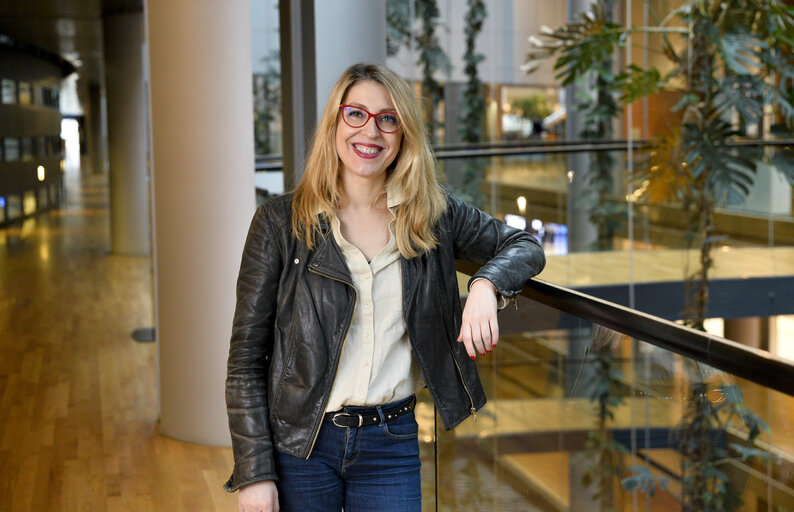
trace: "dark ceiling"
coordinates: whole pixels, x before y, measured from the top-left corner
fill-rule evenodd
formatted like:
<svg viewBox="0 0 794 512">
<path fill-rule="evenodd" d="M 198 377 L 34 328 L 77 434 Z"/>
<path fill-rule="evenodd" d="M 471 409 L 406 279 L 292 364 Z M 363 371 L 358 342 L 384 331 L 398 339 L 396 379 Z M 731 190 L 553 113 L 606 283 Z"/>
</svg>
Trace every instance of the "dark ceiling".
<svg viewBox="0 0 794 512">
<path fill-rule="evenodd" d="M 127 12 L 141 12 L 143 8 L 143 0 L 4 0 L 0 5 L 0 33 L 8 35 L 17 40 L 55 53 L 69 61 L 75 66 L 82 82 L 87 83 L 101 83 L 103 66 L 102 59 L 102 16 Z"/>
</svg>

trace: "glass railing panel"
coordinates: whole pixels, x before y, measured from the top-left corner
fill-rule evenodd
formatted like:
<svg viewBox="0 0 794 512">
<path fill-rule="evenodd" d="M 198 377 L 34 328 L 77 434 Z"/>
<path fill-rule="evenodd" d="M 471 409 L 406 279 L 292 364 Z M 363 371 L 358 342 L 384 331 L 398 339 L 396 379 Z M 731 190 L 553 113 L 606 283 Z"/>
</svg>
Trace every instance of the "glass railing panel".
<svg viewBox="0 0 794 512">
<path fill-rule="evenodd" d="M 699 233 L 690 243 L 687 229 L 691 215 L 674 189 L 663 177 L 648 178 L 647 152 L 639 149 L 633 152 L 630 166 L 626 149 L 593 153 L 561 153 L 550 147 L 547 153 L 455 158 L 441 158 L 440 164 L 449 186 L 454 193 L 497 217 L 524 224 L 543 239 L 548 254 L 565 262 L 557 283 L 571 286 L 603 279 L 600 267 L 586 256 L 572 257 L 575 253 L 612 252 L 613 264 L 610 268 L 623 271 L 615 280 L 622 282 L 643 282 L 680 280 L 698 267 Z M 741 205 L 720 205 L 716 210 L 714 235 L 720 238 L 714 243 L 715 278 L 732 278 L 746 273 L 745 261 L 750 258 L 768 263 L 756 266 L 766 276 L 794 275 L 794 218 L 792 214 L 792 187 L 774 167 L 761 164 L 750 192 Z M 593 155 L 607 156 L 613 169 L 603 178 L 611 181 L 610 192 L 600 199 L 593 179 L 586 177 Z"/>
<path fill-rule="evenodd" d="M 541 240 L 547 255 L 547 264 L 542 276 L 547 281 L 573 288 L 671 319 L 681 319 L 685 310 L 685 280 L 701 270 L 701 235 L 690 239 L 687 232 L 690 216 L 670 186 L 662 178 L 647 179 L 647 152 L 637 149 L 632 154 L 632 166 L 626 149 L 597 153 L 609 156 L 614 165 L 612 194 L 603 202 L 592 201 L 595 195 L 582 171 L 591 155 L 550 152 L 501 156 L 441 158 L 440 163 L 452 191 L 491 214 L 535 235 Z M 713 242 L 709 255 L 712 265 L 708 273 L 710 281 L 725 287 L 711 295 L 741 294 L 742 283 L 752 278 L 755 291 L 764 286 L 779 304 L 794 302 L 775 293 L 776 279 L 794 277 L 794 218 L 792 214 L 792 188 L 773 167 L 760 165 L 749 197 L 742 205 L 718 207 L 715 212 Z M 718 319 L 708 324 L 710 332 L 721 333 L 721 318 L 794 314 L 794 310 L 783 308 L 765 309 L 759 306 L 753 312 L 741 312 L 732 307 L 712 309 L 709 313 Z M 674 308 L 655 309 L 635 300 L 635 290 L 630 285 L 644 286 L 646 292 L 658 283 L 667 283 L 667 304 L 681 303 Z M 771 321 L 778 326 L 776 340 L 770 344 L 771 352 L 782 355 L 786 348 L 784 331 L 791 318 Z M 610 234 L 592 225 L 592 215 L 610 211 L 615 230 Z M 538 147 L 527 146 L 526 150 L 538 151 Z"/>
<path fill-rule="evenodd" d="M 423 512 L 432 512 L 436 510 L 436 480 L 437 476 L 436 459 L 435 410 L 432 398 L 425 387 L 417 392 L 417 404 L 415 410 L 415 414 L 419 428 L 419 443 L 421 467 L 422 507 Z"/>
<path fill-rule="evenodd" d="M 712 510 L 749 511 L 794 509 L 792 430 L 788 417 L 794 409 L 794 398 L 742 380 L 727 373 L 521 297 L 517 308 L 500 312 L 501 339 L 496 351 L 478 358 L 478 368 L 489 402 L 479 413 L 448 433 L 436 420 L 436 510 L 600 510 L 631 511 L 682 510 L 682 501 L 700 511 L 704 500 L 730 499 L 733 505 Z"/>
</svg>

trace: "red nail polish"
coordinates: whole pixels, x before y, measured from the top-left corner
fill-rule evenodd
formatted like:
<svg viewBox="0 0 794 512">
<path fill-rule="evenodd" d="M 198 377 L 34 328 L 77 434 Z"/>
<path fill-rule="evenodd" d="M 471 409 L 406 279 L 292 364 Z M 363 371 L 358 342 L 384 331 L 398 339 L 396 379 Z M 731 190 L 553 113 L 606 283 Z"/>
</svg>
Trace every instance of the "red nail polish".
<svg viewBox="0 0 794 512">
<path fill-rule="evenodd" d="M 473 361 L 474 359 L 475 361 L 476 357 L 472 355 L 473 356 L 470 356 Z"/>
<path fill-rule="evenodd" d="M 491 350 L 489 350 L 486 352 L 490 354 L 491 352 Z"/>
</svg>

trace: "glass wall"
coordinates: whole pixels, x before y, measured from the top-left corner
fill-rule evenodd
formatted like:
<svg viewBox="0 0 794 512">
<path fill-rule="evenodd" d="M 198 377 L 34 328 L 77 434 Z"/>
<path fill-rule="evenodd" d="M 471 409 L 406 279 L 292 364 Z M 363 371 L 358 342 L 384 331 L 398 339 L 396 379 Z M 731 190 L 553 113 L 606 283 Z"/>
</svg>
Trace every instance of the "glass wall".
<svg viewBox="0 0 794 512">
<path fill-rule="evenodd" d="M 426 467 L 425 510 L 553 511 L 582 510 L 643 511 L 698 510 L 776 511 L 794 509 L 794 483 L 791 470 L 794 459 L 794 431 L 787 411 L 794 410 L 794 398 L 744 380 L 635 339 L 521 297 L 516 306 L 500 313 L 501 338 L 497 350 L 478 358 L 477 365 L 489 400 L 486 407 L 452 431 L 444 431 L 440 419 L 434 417 L 430 399 L 422 400 L 417 409 Z"/>
<path fill-rule="evenodd" d="M 719 286 L 741 279 L 770 279 L 794 277 L 794 200 L 792 184 L 772 162 L 785 146 L 773 145 L 794 138 L 778 108 L 767 108 L 755 124 L 742 121 L 738 107 L 721 115 L 731 129 L 769 144 L 750 152 L 743 146 L 732 146 L 729 152 L 753 162 L 736 177 L 726 171 L 712 196 L 701 202 L 680 148 L 673 139 L 684 127 L 683 92 L 664 89 L 632 102 L 625 101 L 611 88 L 614 111 L 598 132 L 594 126 L 598 110 L 596 73 L 588 74 L 599 62 L 580 70 L 578 80 L 565 87 L 554 66 L 558 54 L 535 63 L 537 70 L 527 74 L 528 54 L 538 49 L 529 42 L 572 19 L 582 22 L 592 2 L 482 2 L 485 11 L 479 29 L 471 24 L 470 3 L 463 0 L 440 0 L 404 3 L 387 2 L 390 43 L 387 64 L 413 83 L 433 116 L 431 130 L 440 153 L 465 143 L 473 100 L 467 91 L 472 82 L 470 62 L 478 62 L 480 119 L 478 141 L 499 146 L 522 145 L 529 149 L 544 144 L 549 151 L 501 156 L 495 150 L 479 161 L 471 158 L 442 159 L 442 171 L 451 190 L 465 200 L 542 238 L 550 259 L 542 279 L 577 288 L 625 287 L 625 304 L 639 308 L 634 287 L 681 282 L 680 306 L 665 316 L 739 337 L 747 317 L 762 318 L 763 332 L 737 340 L 782 354 L 794 351 L 790 320 L 767 317 L 794 314 L 792 307 L 773 307 L 746 313 L 739 308 L 699 308 L 696 297 L 718 297 Z M 612 6 L 606 15 L 617 26 L 650 27 L 630 34 L 599 76 L 618 81 L 617 74 L 631 64 L 642 70 L 659 70 L 659 80 L 676 69 L 675 61 L 665 55 L 686 47 L 687 19 L 673 12 L 684 0 L 635 0 L 631 2 L 603 2 Z M 595 151 L 576 150 L 576 144 L 594 143 Z M 591 18 L 587 30 L 598 31 L 597 16 Z M 659 34 L 661 19 L 669 34 Z M 716 167 L 713 175 L 734 167 Z M 652 79 L 651 75 L 638 75 L 635 80 Z M 436 16 L 424 7 L 436 5 Z M 668 52 L 656 51 L 669 43 Z"/>
<path fill-rule="evenodd" d="M 251 0 L 252 68 L 253 74 L 252 79 L 254 99 L 254 117 L 255 155 L 281 155 L 281 100 L 279 20 L 278 0 Z"/>
</svg>

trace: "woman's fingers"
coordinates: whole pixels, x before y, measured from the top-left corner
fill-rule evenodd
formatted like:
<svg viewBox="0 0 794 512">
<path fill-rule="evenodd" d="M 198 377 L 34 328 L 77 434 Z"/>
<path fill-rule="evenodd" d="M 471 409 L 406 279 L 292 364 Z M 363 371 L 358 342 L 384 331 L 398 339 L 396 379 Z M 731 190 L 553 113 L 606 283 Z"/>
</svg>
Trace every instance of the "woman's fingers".
<svg viewBox="0 0 794 512">
<path fill-rule="evenodd" d="M 495 348 L 498 342 L 499 338 L 499 332 L 498 321 L 495 314 L 489 321 L 489 325 L 491 334 L 491 339 L 492 347 Z"/>
<path fill-rule="evenodd" d="M 279 512 L 278 493 L 274 481 L 260 481 L 245 486 L 240 489 L 238 497 L 238 512 Z"/>
<path fill-rule="evenodd" d="M 470 324 L 464 322 L 461 327 L 461 330 L 458 337 L 457 341 L 463 343 L 470 358 L 475 360 L 476 356 L 476 350 L 474 346 L 472 341 L 471 328 Z"/>
<path fill-rule="evenodd" d="M 498 340 L 498 324 L 496 316 L 496 290 L 489 281 L 482 279 L 472 284 L 462 315 L 462 324 L 458 341 L 463 342 L 470 357 L 474 358 L 477 353 L 484 355 L 492 350 Z"/>
<path fill-rule="evenodd" d="M 492 331 L 490 322 L 484 321 L 483 322 L 465 323 L 462 325 L 461 332 L 458 338 L 458 342 L 463 342 L 470 357 L 475 358 L 476 354 L 484 355 L 490 352 L 493 348 L 494 333 Z"/>
</svg>

